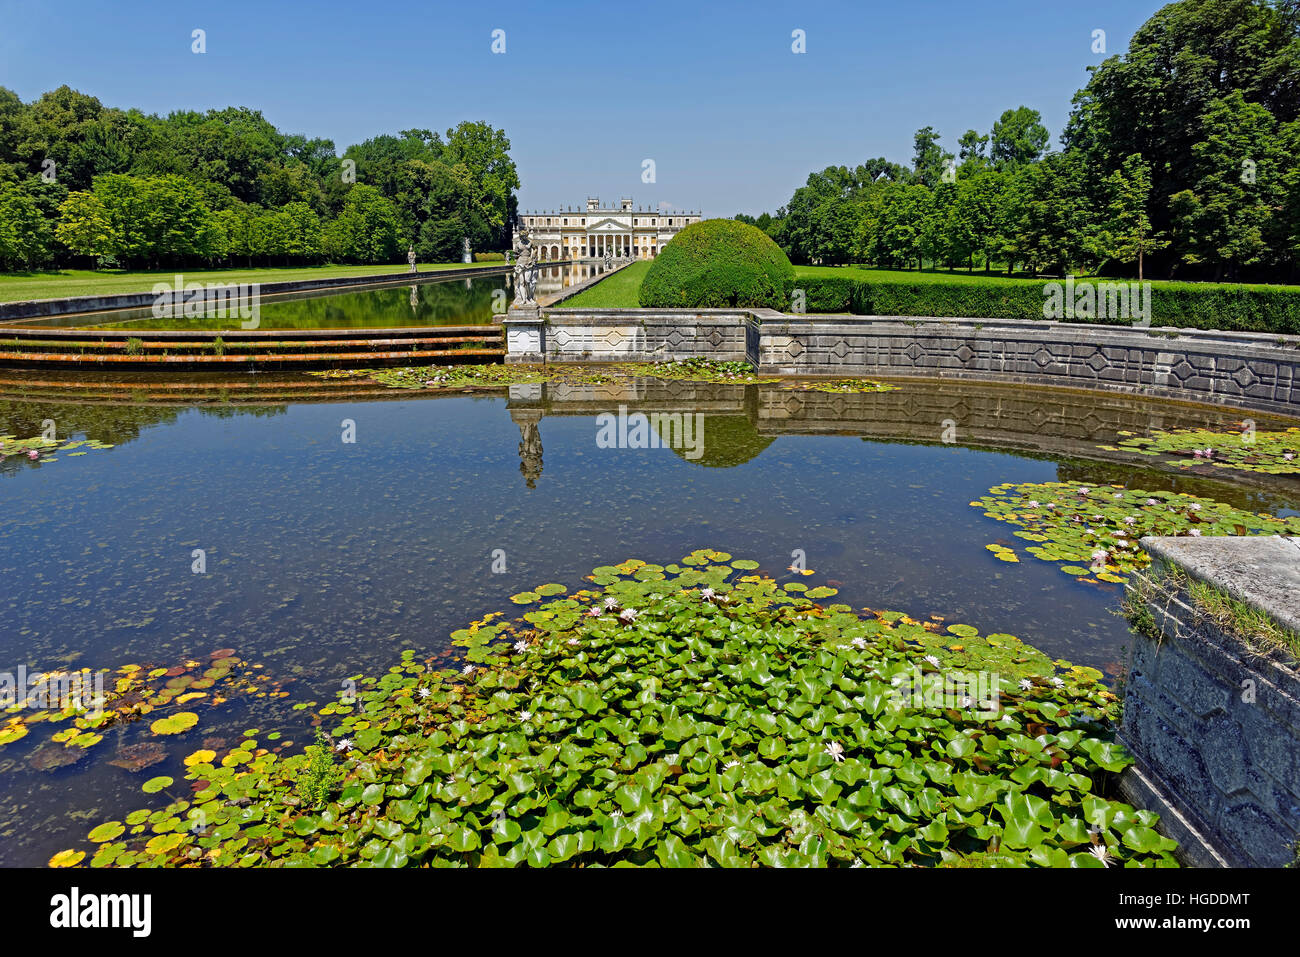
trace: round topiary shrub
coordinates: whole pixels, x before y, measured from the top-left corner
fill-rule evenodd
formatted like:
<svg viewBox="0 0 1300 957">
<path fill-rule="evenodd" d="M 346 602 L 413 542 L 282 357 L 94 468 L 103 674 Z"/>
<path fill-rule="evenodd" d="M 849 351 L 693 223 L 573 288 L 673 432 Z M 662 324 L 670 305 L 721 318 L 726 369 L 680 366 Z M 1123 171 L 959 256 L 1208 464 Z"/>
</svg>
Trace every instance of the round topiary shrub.
<svg viewBox="0 0 1300 957">
<path fill-rule="evenodd" d="M 737 221 L 716 219 L 689 225 L 666 244 L 647 272 L 639 290 L 639 304 L 644 307 L 677 308 L 698 308 L 740 306 L 786 309 L 794 283 L 794 269 L 785 253 L 760 229 Z"/>
</svg>

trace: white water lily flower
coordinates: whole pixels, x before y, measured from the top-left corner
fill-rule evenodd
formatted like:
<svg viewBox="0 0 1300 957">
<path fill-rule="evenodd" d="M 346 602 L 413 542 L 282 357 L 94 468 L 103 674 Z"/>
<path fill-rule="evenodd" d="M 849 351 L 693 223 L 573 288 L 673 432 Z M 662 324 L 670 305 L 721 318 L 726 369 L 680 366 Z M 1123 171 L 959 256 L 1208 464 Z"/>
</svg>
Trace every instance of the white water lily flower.
<svg viewBox="0 0 1300 957">
<path fill-rule="evenodd" d="M 525 722 L 530 721 L 534 714 L 530 711 L 525 710 L 519 713 L 519 718 L 521 722 Z"/>
<path fill-rule="evenodd" d="M 344 752 L 352 749 L 352 742 L 347 738 L 343 738 L 338 741 L 336 745 L 336 751 Z"/>
<path fill-rule="evenodd" d="M 521 639 L 514 643 L 513 648 L 518 652 L 525 652 L 528 648 L 527 640 Z"/>
<path fill-rule="evenodd" d="M 711 587 L 706 587 L 700 590 L 700 596 L 706 600 L 714 598 L 716 593 Z"/>
<path fill-rule="evenodd" d="M 640 614 L 634 609 L 629 608 L 622 611 L 619 616 L 619 620 L 629 625 L 633 623 Z"/>
<path fill-rule="evenodd" d="M 1104 844 L 1099 844 L 1091 847 L 1088 852 L 1102 862 L 1104 866 L 1109 867 L 1112 860 Z"/>
<path fill-rule="evenodd" d="M 1032 689 L 1032 682 L 1028 678 L 1020 679 L 1019 685 L 1021 689 L 1027 691 Z"/>
<path fill-rule="evenodd" d="M 1198 529 L 1191 529 L 1188 534 L 1194 537 L 1198 537 L 1202 535 L 1201 531 Z"/>
<path fill-rule="evenodd" d="M 924 660 L 930 663 L 936 667 L 940 666 L 940 661 L 936 656 L 932 655 L 924 655 Z"/>
<path fill-rule="evenodd" d="M 576 646 L 581 642 L 576 638 L 572 638 L 567 641 L 567 645 Z"/>
<path fill-rule="evenodd" d="M 868 646 L 866 640 L 861 636 L 857 636 L 851 642 L 854 646 L 860 649 L 864 649 Z"/>
<path fill-rule="evenodd" d="M 462 670 L 462 674 L 466 676 L 471 675 L 477 670 L 475 665 L 471 664 L 467 664 Z"/>
<path fill-rule="evenodd" d="M 844 747 L 837 742 L 832 741 L 828 743 L 824 749 L 824 753 L 834 759 L 837 763 L 843 761 Z"/>
<path fill-rule="evenodd" d="M 425 687 L 420 687 L 417 692 L 420 698 L 424 699 L 429 697 L 430 693 L 429 689 Z"/>
<path fill-rule="evenodd" d="M 1201 510 L 1202 506 L 1196 503 L 1190 503 L 1188 506 L 1189 509 L 1193 511 L 1197 511 Z"/>
<path fill-rule="evenodd" d="M 1125 525 L 1134 525 L 1137 521 L 1137 517 L 1133 516 L 1128 516 L 1123 519 Z"/>
<path fill-rule="evenodd" d="M 1158 501 L 1154 498 L 1150 498 L 1146 500 L 1146 505 L 1154 507 L 1154 506 L 1158 505 Z"/>
<path fill-rule="evenodd" d="M 1035 500 L 1029 500 L 1026 505 L 1027 508 L 1038 508 L 1040 503 Z"/>
<path fill-rule="evenodd" d="M 611 596 L 604 600 L 604 607 L 611 610 L 620 606 L 617 598 Z"/>
<path fill-rule="evenodd" d="M 1064 686 L 1065 682 L 1059 677 L 1054 677 L 1050 680 L 1054 687 L 1060 687 Z"/>
</svg>

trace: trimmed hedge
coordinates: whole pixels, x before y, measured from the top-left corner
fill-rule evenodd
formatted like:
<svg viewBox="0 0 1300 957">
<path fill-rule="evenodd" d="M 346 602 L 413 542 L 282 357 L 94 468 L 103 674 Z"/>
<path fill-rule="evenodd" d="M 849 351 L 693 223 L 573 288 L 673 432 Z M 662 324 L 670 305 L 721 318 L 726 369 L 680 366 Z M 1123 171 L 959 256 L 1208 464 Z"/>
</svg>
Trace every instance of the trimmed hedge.
<svg viewBox="0 0 1300 957">
<path fill-rule="evenodd" d="M 505 258 L 504 252 L 477 252 L 472 255 L 475 262 L 503 262 Z"/>
<path fill-rule="evenodd" d="M 794 269 L 785 253 L 761 230 L 738 221 L 715 219 L 689 225 L 666 244 L 652 264 L 641 285 L 638 296 L 642 307 L 677 308 L 766 307 L 777 309 L 787 309 L 795 277 Z"/>
<path fill-rule="evenodd" d="M 1012 283 L 1003 281 L 953 283 L 921 280 L 881 282 L 850 277 L 799 275 L 794 287 L 803 291 L 807 313 L 849 313 L 862 315 L 1043 320 L 1046 284 L 1060 280 Z M 1300 334 L 1300 289 L 1152 282 L 1150 296 L 1150 325 L 1210 330 Z M 1060 321 L 1132 325 L 1135 318 L 1092 318 L 1076 315 Z M 1087 281 L 1096 286 L 1105 280 L 1076 280 L 1076 291 Z"/>
</svg>

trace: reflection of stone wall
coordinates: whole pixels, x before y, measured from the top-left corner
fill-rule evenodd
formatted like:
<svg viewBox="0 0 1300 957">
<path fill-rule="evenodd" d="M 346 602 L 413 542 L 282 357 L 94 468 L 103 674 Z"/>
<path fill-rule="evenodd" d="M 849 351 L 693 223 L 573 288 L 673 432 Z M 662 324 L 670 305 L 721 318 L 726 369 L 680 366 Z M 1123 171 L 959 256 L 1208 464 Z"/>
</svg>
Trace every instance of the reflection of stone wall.
<svg viewBox="0 0 1300 957">
<path fill-rule="evenodd" d="M 1145 602 L 1159 632 L 1159 640 L 1135 633 L 1126 685 L 1121 739 L 1137 758 L 1137 766 L 1124 774 L 1121 787 L 1132 802 L 1161 812 L 1165 831 L 1180 841 L 1187 862 L 1207 866 L 1285 866 L 1296 857 L 1295 843 L 1300 837 L 1300 674 L 1281 654 L 1262 654 L 1198 613 L 1184 586 L 1167 595 L 1157 593 Z M 1295 622 L 1300 610 L 1300 543 L 1278 538 L 1144 538 L 1149 552 L 1271 614 L 1275 611 Z M 1151 575 L 1134 578 L 1150 588 Z"/>
</svg>

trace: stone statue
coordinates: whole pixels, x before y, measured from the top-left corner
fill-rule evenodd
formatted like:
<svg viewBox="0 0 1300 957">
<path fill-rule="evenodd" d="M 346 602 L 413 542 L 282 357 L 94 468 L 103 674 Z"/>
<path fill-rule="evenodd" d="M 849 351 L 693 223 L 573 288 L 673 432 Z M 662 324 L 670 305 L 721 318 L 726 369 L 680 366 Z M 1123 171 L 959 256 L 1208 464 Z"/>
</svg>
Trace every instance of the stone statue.
<svg viewBox="0 0 1300 957">
<path fill-rule="evenodd" d="M 607 248 L 604 255 L 604 266 L 607 270 L 611 268 L 612 264 L 612 255 L 611 251 Z"/>
<path fill-rule="evenodd" d="M 514 242 L 514 250 L 516 257 L 513 271 L 515 290 L 514 306 L 535 306 L 535 294 L 538 278 L 538 270 L 533 249 L 526 226 L 521 225 L 516 234 Z"/>
<path fill-rule="evenodd" d="M 408 247 L 407 259 L 410 273 L 417 273 L 416 262 L 416 255 L 413 245 Z"/>
<path fill-rule="evenodd" d="M 469 238 L 465 237 L 463 240 L 462 262 L 468 264 L 473 262 L 473 255 Z"/>
</svg>

